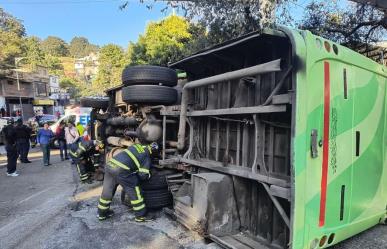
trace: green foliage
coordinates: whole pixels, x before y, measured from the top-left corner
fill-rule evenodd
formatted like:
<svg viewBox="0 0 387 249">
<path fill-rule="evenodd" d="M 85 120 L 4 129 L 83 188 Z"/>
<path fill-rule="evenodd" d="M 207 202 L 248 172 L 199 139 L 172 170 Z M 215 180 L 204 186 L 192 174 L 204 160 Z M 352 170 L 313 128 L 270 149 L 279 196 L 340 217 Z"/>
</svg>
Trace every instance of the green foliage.
<svg viewBox="0 0 387 249">
<path fill-rule="evenodd" d="M 21 47 L 22 43 L 22 38 L 18 36 L 18 35 L 14 33 L 1 30 L 0 31 L 0 68 L 13 68 L 14 66 L 14 58 L 20 55 L 22 51 Z"/>
<path fill-rule="evenodd" d="M 61 75 L 63 74 L 63 67 L 59 58 L 50 54 L 46 53 L 43 49 L 41 40 L 36 37 L 32 36 L 25 39 L 23 44 L 24 50 L 24 54 L 25 60 L 22 60 L 30 70 L 35 70 L 37 66 L 44 66 L 48 68 L 50 74 Z"/>
<path fill-rule="evenodd" d="M 58 37 L 53 36 L 49 36 L 44 40 L 43 40 L 41 44 L 43 51 L 52 56 L 67 56 L 69 55 L 69 51 L 67 43 L 65 41 Z"/>
<path fill-rule="evenodd" d="M 23 24 L 22 25 L 22 21 L 14 17 L 10 14 L 6 12 L 1 8 L 0 9 L 0 30 L 6 32 L 14 33 L 15 34 L 19 37 L 25 36 L 25 28 Z"/>
<path fill-rule="evenodd" d="M 354 46 L 358 43 L 367 43 L 380 41 L 387 36 L 387 15 L 373 6 L 362 4 L 352 4 L 344 3 L 341 1 L 328 1 L 314 0 L 307 5 L 304 17 L 298 25 L 302 29 L 306 29 L 311 31 L 316 34 L 337 42 L 345 44 L 349 46 Z"/>
<path fill-rule="evenodd" d="M 113 44 L 109 44 L 102 47 L 99 52 L 99 63 L 98 72 L 96 78 L 92 83 L 92 84 L 87 90 L 87 94 L 90 95 L 96 94 L 97 95 L 103 95 L 103 91 L 108 88 L 121 84 L 121 75 L 124 68 L 128 63 L 127 58 L 123 50 L 120 46 Z"/>
<path fill-rule="evenodd" d="M 88 39 L 84 37 L 74 37 L 71 41 L 69 47 L 70 55 L 76 58 L 80 58 L 84 57 L 88 55 L 92 52 L 98 52 L 99 47 L 95 45 L 89 43 Z"/>
<path fill-rule="evenodd" d="M 238 0 L 216 1 L 211 0 L 191 1 L 172 1 L 166 1 L 168 7 L 162 11 L 165 11 L 171 8 L 178 8 L 191 21 L 196 21 L 207 29 L 207 35 L 196 41 L 212 45 L 237 37 L 250 32 L 262 30 L 262 28 L 270 28 L 278 24 L 297 27 L 304 29 L 308 29 L 317 34 L 337 42 L 343 43 L 347 45 L 356 44 L 360 42 L 366 43 L 379 41 L 386 38 L 387 22 L 387 12 L 378 9 L 370 3 L 364 4 L 360 4 L 345 0 L 336 0 L 332 1 L 320 0 L 303 1 L 301 0 L 267 0 L 263 1 L 251 0 Z M 304 17 L 300 20 L 295 20 L 294 10 L 297 8 L 304 8 Z M 126 1 L 121 5 L 122 9 L 128 6 Z M 306 7 L 302 7 L 307 3 Z"/>
<path fill-rule="evenodd" d="M 45 55 L 45 54 L 41 47 L 41 41 L 38 37 L 32 36 L 25 39 L 23 44 L 24 50 L 24 54 L 25 60 L 22 62 L 26 62 L 27 66 L 32 70 L 35 70 L 38 65 L 44 65 Z"/>
<path fill-rule="evenodd" d="M 206 30 L 190 23 L 184 18 L 178 16 L 172 15 L 159 22 L 151 22 L 146 26 L 145 34 L 140 36 L 137 42 L 129 44 L 128 53 L 129 60 L 131 65 L 142 64 L 149 64 L 166 66 L 169 63 L 177 60 L 181 58 L 192 51 L 191 49 L 198 49 L 198 47 L 204 48 L 204 44 L 199 45 L 200 43 L 195 39 L 199 38 L 203 38 Z"/>
<path fill-rule="evenodd" d="M 204 39 L 207 44 L 211 45 L 231 39 L 253 31 L 260 30 L 263 28 L 273 26 L 275 19 L 276 8 L 283 8 L 283 6 L 287 6 L 287 3 L 297 1 L 295 0 L 268 0 L 264 1 L 250 0 L 238 0 L 216 1 L 211 0 L 193 1 L 166 1 L 168 7 L 163 10 L 164 12 L 170 8 L 177 8 L 182 12 L 184 12 L 187 19 L 192 22 L 197 22 L 208 30 L 207 34 L 196 41 L 200 42 Z M 282 16 L 289 16 L 289 12 L 283 11 Z M 128 5 L 122 4 L 122 9 Z"/>
<path fill-rule="evenodd" d="M 51 54 L 45 54 L 45 56 L 43 64 L 45 66 L 48 68 L 50 74 L 56 75 L 60 76 L 63 75 L 63 70 L 64 68 L 62 64 L 60 59 L 58 57 L 50 55 Z"/>
<path fill-rule="evenodd" d="M 71 98 L 79 98 L 81 95 L 82 83 L 79 81 L 73 78 L 64 76 L 65 77 L 61 77 L 60 82 L 59 84 L 62 89 L 67 89 L 68 93 L 69 93 Z"/>
<path fill-rule="evenodd" d="M 25 34 L 25 29 L 21 21 L 17 19 L 0 8 L 0 68 L 10 68 L 14 67 L 14 58 L 18 56 L 22 53 L 22 41 Z"/>
</svg>

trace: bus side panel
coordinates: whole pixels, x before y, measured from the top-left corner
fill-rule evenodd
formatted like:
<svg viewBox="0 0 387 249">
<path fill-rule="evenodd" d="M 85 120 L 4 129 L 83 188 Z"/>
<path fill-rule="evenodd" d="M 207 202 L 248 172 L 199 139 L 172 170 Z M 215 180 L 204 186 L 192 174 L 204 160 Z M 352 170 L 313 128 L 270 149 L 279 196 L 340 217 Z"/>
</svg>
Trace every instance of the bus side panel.
<svg viewBox="0 0 387 249">
<path fill-rule="evenodd" d="M 384 108 L 385 104 L 385 84 L 382 77 L 359 68 L 356 72 L 356 82 L 359 87 L 355 93 L 354 122 L 355 151 L 354 160 L 352 171 L 353 177 L 352 203 L 351 208 L 350 219 L 354 222 L 366 219 L 372 216 L 385 213 L 386 198 L 382 199 L 382 190 L 385 183 L 383 180 L 383 149 L 385 112 Z M 366 115 L 366 118 L 361 118 Z"/>
<path fill-rule="evenodd" d="M 338 61 L 330 60 L 323 63 L 329 65 L 330 89 L 330 97 L 329 120 L 329 142 L 327 147 L 328 151 L 327 172 L 327 182 L 326 186 L 327 190 L 325 205 L 325 217 L 321 217 L 319 212 L 319 223 L 320 227 L 339 227 L 345 225 L 348 221 L 350 211 L 350 207 L 352 180 L 352 175 L 351 168 L 353 161 L 353 131 L 352 127 L 354 99 L 354 70 L 351 66 Z M 320 213 L 322 204 L 320 202 Z"/>
<path fill-rule="evenodd" d="M 346 239 L 377 224 L 386 214 L 387 189 L 386 140 L 385 108 L 386 82 L 387 76 L 379 65 L 349 49 L 303 31 L 300 33 L 304 40 L 304 44 L 295 39 L 296 50 L 302 47 L 299 60 L 303 66 L 297 70 L 296 92 L 295 129 L 293 142 L 294 199 L 292 249 L 326 248 Z M 334 44 L 338 49 L 335 53 L 330 49 Z M 312 134 L 316 135 L 315 145 Z M 316 152 L 313 156 L 312 149 Z"/>
</svg>

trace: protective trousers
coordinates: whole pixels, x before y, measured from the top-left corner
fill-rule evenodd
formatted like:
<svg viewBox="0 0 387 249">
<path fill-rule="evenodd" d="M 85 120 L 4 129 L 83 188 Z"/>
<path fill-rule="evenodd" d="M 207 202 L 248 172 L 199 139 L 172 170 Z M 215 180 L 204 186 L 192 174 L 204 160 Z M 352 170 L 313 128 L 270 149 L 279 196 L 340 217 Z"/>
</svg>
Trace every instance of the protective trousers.
<svg viewBox="0 0 387 249">
<path fill-rule="evenodd" d="M 90 159 L 91 158 L 85 158 L 83 159 L 75 160 L 75 161 L 80 178 L 81 181 L 83 182 L 89 179 L 90 175 L 88 174 L 94 171 L 94 168 Z"/>
<path fill-rule="evenodd" d="M 105 174 L 102 193 L 99 201 L 98 210 L 99 217 L 101 220 L 105 218 L 108 211 L 110 207 L 111 202 L 115 192 L 118 185 L 121 185 L 123 189 L 129 197 L 130 201 L 132 207 L 135 212 L 135 217 L 140 217 L 145 215 L 147 211 L 141 189 L 139 185 L 139 181 L 138 177 L 136 173 L 132 173 L 128 170 L 117 167 L 106 166 L 105 170 Z"/>
<path fill-rule="evenodd" d="M 16 145 L 12 145 L 8 144 L 4 147 L 6 148 L 7 156 L 7 173 L 11 174 L 15 172 L 16 171 L 17 159 L 17 152 Z"/>
</svg>

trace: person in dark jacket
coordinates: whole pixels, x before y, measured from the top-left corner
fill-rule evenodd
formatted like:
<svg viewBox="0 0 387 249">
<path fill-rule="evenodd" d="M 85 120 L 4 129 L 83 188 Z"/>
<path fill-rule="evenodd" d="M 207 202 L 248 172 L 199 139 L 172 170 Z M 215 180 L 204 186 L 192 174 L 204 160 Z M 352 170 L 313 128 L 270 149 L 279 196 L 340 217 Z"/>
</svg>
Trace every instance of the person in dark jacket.
<svg viewBox="0 0 387 249">
<path fill-rule="evenodd" d="M 45 123 L 43 129 L 40 129 L 38 132 L 37 139 L 37 143 L 40 144 L 43 154 L 43 160 L 44 166 L 48 166 L 51 165 L 50 162 L 50 144 L 53 138 L 54 138 L 54 134 L 53 133 L 49 127 L 48 123 Z"/>
<path fill-rule="evenodd" d="M 16 132 L 16 145 L 18 153 L 19 158 L 22 163 L 30 163 L 32 162 L 28 160 L 28 155 L 30 147 L 30 139 L 32 131 L 32 130 L 29 126 L 24 125 L 22 119 L 18 119 L 16 122 L 16 128 L 15 126 Z"/>
<path fill-rule="evenodd" d="M 58 126 L 56 132 L 56 138 L 59 144 L 60 154 L 61 159 L 62 161 L 67 160 L 69 159 L 67 153 L 67 145 L 65 137 L 65 123 L 62 121 Z"/>
<path fill-rule="evenodd" d="M 5 147 L 7 154 L 7 176 L 11 176 L 14 177 L 20 175 L 16 172 L 17 158 L 16 137 L 16 131 L 14 125 L 14 121 L 12 118 L 7 121 L 7 125 L 2 129 L 2 132 L 4 136 L 5 142 Z"/>
<path fill-rule="evenodd" d="M 152 156 L 158 155 L 158 147 L 157 143 L 153 143 L 149 145 L 134 144 L 111 158 L 105 168 L 105 173 L 102 192 L 98 206 L 98 217 L 101 221 L 110 217 L 115 213 L 110 209 L 110 205 L 118 184 L 122 186 L 124 190 L 128 195 L 130 199 L 131 206 L 135 213 L 135 222 L 144 222 L 153 218 L 146 216 L 147 211 L 139 182 L 149 180 L 151 176 L 150 169 L 152 165 Z"/>
<path fill-rule="evenodd" d="M 100 166 L 100 159 L 101 151 L 103 150 L 104 146 L 102 142 L 94 140 L 86 140 L 79 138 L 70 146 L 70 154 L 73 160 L 77 167 L 81 182 L 84 183 L 91 183 L 90 174 L 96 170 L 94 169 Z"/>
</svg>

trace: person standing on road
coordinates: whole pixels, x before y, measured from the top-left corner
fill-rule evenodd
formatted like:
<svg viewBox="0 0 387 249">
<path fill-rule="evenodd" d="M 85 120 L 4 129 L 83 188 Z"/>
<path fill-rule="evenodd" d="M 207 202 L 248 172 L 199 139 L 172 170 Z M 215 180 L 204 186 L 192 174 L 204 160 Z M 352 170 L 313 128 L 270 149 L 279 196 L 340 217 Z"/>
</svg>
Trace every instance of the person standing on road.
<svg viewBox="0 0 387 249">
<path fill-rule="evenodd" d="M 43 154 L 43 160 L 44 166 L 48 166 L 51 165 L 50 162 L 50 144 L 53 137 L 54 139 L 54 135 L 50 128 L 49 127 L 48 123 L 44 123 L 44 127 L 38 131 L 37 139 L 37 143 L 40 144 Z"/>
<path fill-rule="evenodd" d="M 16 130 L 14 126 L 14 121 L 12 118 L 7 121 L 7 125 L 2 129 L 2 132 L 4 136 L 5 142 L 5 147 L 7 154 L 7 176 L 10 176 L 15 177 L 19 175 L 16 171 L 17 159 L 16 137 Z"/>
<path fill-rule="evenodd" d="M 70 149 L 70 154 L 76 164 L 80 178 L 82 183 L 91 183 L 90 174 L 95 171 L 95 167 L 99 167 L 100 161 L 100 151 L 102 151 L 104 146 L 102 142 L 94 140 L 85 140 L 80 137 L 78 142 L 73 143 Z"/>
<path fill-rule="evenodd" d="M 147 212 L 144 200 L 140 186 L 140 182 L 143 181 L 149 180 L 151 176 L 150 171 L 152 164 L 152 156 L 157 156 L 159 147 L 157 143 L 151 143 L 153 144 L 144 146 L 140 144 L 134 144 L 116 155 L 112 157 L 105 168 L 105 173 L 102 192 L 98 206 L 98 216 L 101 221 L 110 217 L 115 213 L 110 209 L 110 205 L 118 184 L 122 186 L 124 190 L 129 196 L 131 205 L 135 213 L 135 222 L 143 222 L 153 219 L 150 217 L 146 216 Z"/>
<path fill-rule="evenodd" d="M 16 123 L 16 128 L 15 126 L 16 132 L 16 142 L 17 152 L 21 162 L 24 163 L 30 163 L 32 162 L 28 160 L 28 155 L 30 147 L 30 139 L 32 131 L 32 129 L 25 125 L 23 123 L 22 119 L 18 119 Z"/>
<path fill-rule="evenodd" d="M 67 145 L 67 148 L 71 149 L 73 144 L 78 140 L 79 136 L 79 134 L 73 123 L 69 122 L 65 128 L 65 137 Z M 74 164 L 74 160 L 72 158 L 72 164 Z"/>
<path fill-rule="evenodd" d="M 59 144 L 60 154 L 61 159 L 62 161 L 67 160 L 69 159 L 67 153 L 67 144 L 65 136 L 65 124 L 62 120 L 58 126 L 56 130 L 56 138 Z"/>
</svg>

